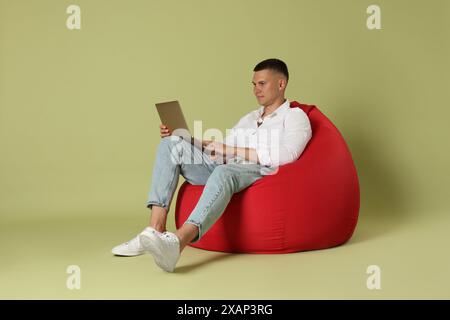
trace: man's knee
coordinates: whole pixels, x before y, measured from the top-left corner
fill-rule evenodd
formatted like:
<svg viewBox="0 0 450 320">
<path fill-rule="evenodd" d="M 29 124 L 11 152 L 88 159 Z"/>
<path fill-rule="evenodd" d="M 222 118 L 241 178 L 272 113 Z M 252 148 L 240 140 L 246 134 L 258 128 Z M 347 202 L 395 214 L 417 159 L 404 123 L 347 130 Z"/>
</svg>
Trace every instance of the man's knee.
<svg viewBox="0 0 450 320">
<path fill-rule="evenodd" d="M 177 136 L 169 136 L 161 139 L 159 151 L 160 152 L 168 153 L 171 160 L 177 164 L 195 164 L 193 157 L 194 149 L 193 151 L 194 146 L 190 143 L 181 137 Z"/>
<path fill-rule="evenodd" d="M 167 152 L 171 153 L 179 151 L 181 142 L 182 142 L 182 138 L 178 136 L 169 136 L 162 138 L 160 141 L 160 145 L 159 150 L 163 152 Z"/>
<path fill-rule="evenodd" d="M 170 136 L 162 138 L 161 139 L 159 145 L 157 149 L 157 153 L 159 154 L 159 157 L 170 159 L 174 162 L 178 162 L 179 156 L 179 148 L 177 145 L 179 142 L 179 137 L 175 136 Z"/>
<path fill-rule="evenodd" d="M 183 139 L 182 138 L 178 136 L 174 136 L 172 135 L 170 136 L 169 136 L 161 138 L 160 143 L 162 145 L 175 145 L 179 143 L 181 142 L 179 141 Z"/>
</svg>

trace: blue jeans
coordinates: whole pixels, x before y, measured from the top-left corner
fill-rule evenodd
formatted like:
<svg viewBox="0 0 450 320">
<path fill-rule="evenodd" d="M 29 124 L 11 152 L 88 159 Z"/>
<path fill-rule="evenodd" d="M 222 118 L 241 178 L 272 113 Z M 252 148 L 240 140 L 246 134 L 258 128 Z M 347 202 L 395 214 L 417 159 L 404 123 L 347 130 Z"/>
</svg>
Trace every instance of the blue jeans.
<svg viewBox="0 0 450 320">
<path fill-rule="evenodd" d="M 192 185 L 206 185 L 197 204 L 185 223 L 194 224 L 199 228 L 199 234 L 191 243 L 199 241 L 202 237 L 220 217 L 226 208 L 233 194 L 246 188 L 265 175 L 273 173 L 273 169 L 252 163 L 239 163 L 240 158 L 232 158 L 226 163 L 222 163 L 211 160 L 210 156 L 192 144 L 177 136 L 170 136 L 162 138 L 157 150 L 156 161 L 153 169 L 152 180 L 146 207 L 150 208 L 154 205 L 162 207 L 169 211 L 178 182 L 180 173 Z"/>
</svg>

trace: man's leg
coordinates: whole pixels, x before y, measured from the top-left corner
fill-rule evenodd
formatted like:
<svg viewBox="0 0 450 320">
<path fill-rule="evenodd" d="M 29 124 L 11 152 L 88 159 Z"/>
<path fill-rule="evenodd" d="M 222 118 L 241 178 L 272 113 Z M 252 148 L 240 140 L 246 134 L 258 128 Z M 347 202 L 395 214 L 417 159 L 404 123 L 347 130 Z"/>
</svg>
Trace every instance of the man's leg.
<svg viewBox="0 0 450 320">
<path fill-rule="evenodd" d="M 161 235 L 149 234 L 141 234 L 140 240 L 145 250 L 152 254 L 156 264 L 164 270 L 168 272 L 173 272 L 183 250 L 188 243 L 198 241 L 217 220 L 222 214 L 234 193 L 238 192 L 247 187 L 270 171 L 274 170 L 254 164 L 226 164 L 217 166 L 207 180 L 204 190 L 196 206 L 191 214 L 181 228 L 174 233 L 168 232 Z"/>
<path fill-rule="evenodd" d="M 184 249 L 184 248 L 196 238 L 198 237 L 199 231 L 199 227 L 191 223 L 184 223 L 175 233 L 179 239 L 180 243 L 180 254 Z"/>
<path fill-rule="evenodd" d="M 111 253 L 121 256 L 135 256 L 144 253 L 144 249 L 139 236 L 143 234 L 154 234 L 160 236 L 166 228 L 167 211 L 169 211 L 174 192 L 177 186 L 180 172 L 184 176 L 186 180 L 192 184 L 205 184 L 210 174 L 218 164 L 210 159 L 209 155 L 205 154 L 199 149 L 177 136 L 170 136 L 162 139 L 158 147 L 156 158 L 156 162 L 153 169 L 153 176 L 147 205 L 152 211 L 150 219 L 150 227 L 145 228 L 141 234 L 132 239 L 113 248 Z"/>
<path fill-rule="evenodd" d="M 163 207 L 155 205 L 152 205 L 150 217 L 150 221 L 149 226 L 152 227 L 159 232 L 165 232 L 166 230 L 167 210 Z"/>
<path fill-rule="evenodd" d="M 259 179 L 273 171 L 273 169 L 268 168 L 255 164 L 237 164 L 233 163 L 226 164 L 216 167 L 208 179 L 203 192 L 196 206 L 182 227 L 175 232 L 180 240 L 180 251 L 182 251 L 188 243 L 200 241 L 200 239 L 220 217 L 226 208 L 233 194 L 239 192 L 252 184 Z"/>
<path fill-rule="evenodd" d="M 167 213 L 170 209 L 174 193 L 178 184 L 180 172 L 190 184 L 205 184 L 208 178 L 218 164 L 211 160 L 209 156 L 188 142 L 176 136 L 170 136 L 162 139 L 157 150 L 156 161 L 153 169 L 152 180 L 147 202 L 147 207 L 151 209 L 150 226 L 160 232 L 166 231 L 166 225 Z"/>
</svg>

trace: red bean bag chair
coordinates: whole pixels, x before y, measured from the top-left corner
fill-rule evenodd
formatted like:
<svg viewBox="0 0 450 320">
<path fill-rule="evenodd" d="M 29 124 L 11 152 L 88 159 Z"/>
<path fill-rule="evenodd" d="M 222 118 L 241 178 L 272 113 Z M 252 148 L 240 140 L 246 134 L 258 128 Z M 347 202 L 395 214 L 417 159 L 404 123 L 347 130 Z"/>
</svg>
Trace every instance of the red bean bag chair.
<svg viewBox="0 0 450 320">
<path fill-rule="evenodd" d="M 299 107 L 308 115 L 312 128 L 312 137 L 302 154 L 296 161 L 280 166 L 276 174 L 263 177 L 250 186 L 234 195 L 220 218 L 204 235 L 201 240 L 188 245 L 201 249 L 233 253 L 286 253 L 328 248 L 340 245 L 349 240 L 355 229 L 358 217 L 360 202 L 359 186 L 357 174 L 350 152 L 341 134 L 333 124 L 316 106 L 303 104 L 293 101 L 290 107 Z M 200 198 L 204 185 L 192 185 L 186 181 L 181 186 L 178 193 L 175 212 L 175 221 L 177 229 L 184 223 Z"/>
</svg>

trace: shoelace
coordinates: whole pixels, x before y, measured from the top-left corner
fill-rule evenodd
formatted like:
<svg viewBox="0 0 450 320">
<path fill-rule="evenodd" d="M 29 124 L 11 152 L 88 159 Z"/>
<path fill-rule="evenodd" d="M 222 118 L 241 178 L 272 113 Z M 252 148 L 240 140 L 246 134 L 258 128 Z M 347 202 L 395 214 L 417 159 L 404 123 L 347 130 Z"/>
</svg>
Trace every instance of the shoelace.
<svg viewBox="0 0 450 320">
<path fill-rule="evenodd" d="M 176 235 L 173 235 L 168 233 L 164 233 L 163 236 L 165 238 L 172 244 L 178 244 L 179 242 L 179 241 Z"/>
</svg>

